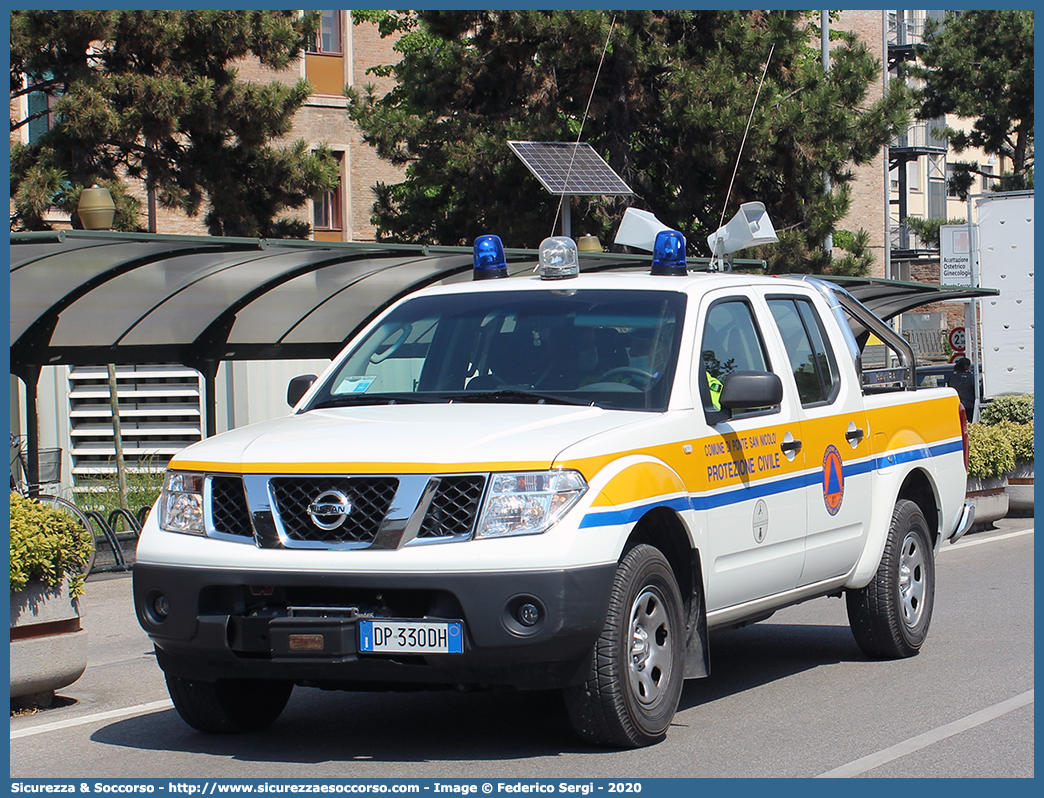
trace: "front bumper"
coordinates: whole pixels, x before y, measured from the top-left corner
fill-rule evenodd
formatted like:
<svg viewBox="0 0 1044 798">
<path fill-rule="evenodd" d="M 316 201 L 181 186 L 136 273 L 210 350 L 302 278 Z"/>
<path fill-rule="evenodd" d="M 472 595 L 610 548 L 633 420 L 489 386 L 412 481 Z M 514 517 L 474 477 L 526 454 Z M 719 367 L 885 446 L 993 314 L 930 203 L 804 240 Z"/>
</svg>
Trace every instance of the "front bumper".
<svg viewBox="0 0 1044 798">
<path fill-rule="evenodd" d="M 579 682 L 594 643 L 604 627 L 615 564 L 556 571 L 446 574 L 355 574 L 249 571 L 196 568 L 138 563 L 133 572 L 135 609 L 140 623 L 155 644 L 160 667 L 173 675 L 208 681 L 224 678 L 284 679 L 324 687 L 364 689 L 394 685 L 505 685 L 522 688 L 560 687 Z M 358 651 L 358 620 L 373 617 L 406 620 L 459 620 L 464 622 L 465 642 L 463 654 L 365 654 Z M 290 633 L 321 634 L 326 642 L 321 651 L 289 651 L 284 644 Z M 519 621 L 518 608 L 527 602 L 540 608 L 539 621 L 528 627 Z M 327 608 L 317 617 L 292 617 L 287 607 Z"/>
</svg>

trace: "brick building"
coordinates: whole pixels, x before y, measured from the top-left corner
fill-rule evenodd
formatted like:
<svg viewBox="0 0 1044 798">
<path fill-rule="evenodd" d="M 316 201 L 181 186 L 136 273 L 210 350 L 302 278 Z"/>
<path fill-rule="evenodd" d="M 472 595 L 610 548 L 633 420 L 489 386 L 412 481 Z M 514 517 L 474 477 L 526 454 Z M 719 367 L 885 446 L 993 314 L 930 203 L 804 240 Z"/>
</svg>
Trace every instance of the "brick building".
<svg viewBox="0 0 1044 798">
<path fill-rule="evenodd" d="M 379 159 L 348 119 L 343 88 L 347 85 L 361 88 L 368 84 L 376 85 L 378 92 L 387 91 L 393 84 L 392 79 L 367 75 L 366 70 L 374 65 L 394 62 L 399 57 L 393 50 L 394 38 L 382 39 L 375 25 L 365 23 L 354 25 L 350 10 L 322 11 L 322 24 L 306 54 L 284 70 L 276 71 L 263 67 L 254 59 L 245 59 L 237 65 L 241 79 L 261 82 L 280 81 L 290 85 L 306 77 L 316 90 L 298 111 L 288 141 L 302 139 L 311 145 L 326 144 L 336 153 L 341 165 L 341 184 L 339 189 L 297 211 L 293 216 L 307 221 L 314 227 L 316 240 L 339 241 L 373 241 L 375 232 L 370 222 L 373 200 L 372 188 L 378 181 L 399 182 L 403 171 Z M 205 235 L 204 208 L 196 217 L 189 217 L 177 210 L 158 207 L 156 211 L 156 233 Z M 47 101 L 30 94 L 12 101 L 11 117 L 24 118 L 32 111 L 34 102 Z M 12 132 L 11 141 L 27 141 L 48 128 L 45 118 Z M 129 189 L 146 205 L 144 185 L 128 180 Z M 68 226 L 68 219 L 56 212 L 50 220 L 58 228 Z"/>
<path fill-rule="evenodd" d="M 399 57 L 392 49 L 394 38 L 382 39 L 374 25 L 368 23 L 354 24 L 350 10 L 323 10 L 321 27 L 304 58 L 280 72 L 265 68 L 254 60 L 244 60 L 239 66 L 241 79 L 261 82 L 280 81 L 290 85 L 306 77 L 316 90 L 298 111 L 288 140 L 302 139 L 311 145 L 327 144 L 339 158 L 341 183 L 338 190 L 308 204 L 292 215 L 312 224 L 315 241 L 374 241 L 375 230 L 370 220 L 374 198 L 371 189 L 378 181 L 397 182 L 402 179 L 402 170 L 379 159 L 347 118 L 347 102 L 342 92 L 344 86 L 361 87 L 373 83 L 381 93 L 391 88 L 394 80 L 367 75 L 366 70 L 374 65 L 394 62 Z M 157 231 L 163 233 L 206 234 L 201 215 L 190 219 L 176 211 L 159 209 Z"/>
<path fill-rule="evenodd" d="M 837 225 L 838 229 L 854 231 L 864 228 L 870 235 L 870 249 L 874 256 L 875 264 L 872 275 L 878 277 L 885 277 L 888 258 L 886 250 L 886 209 L 884 203 L 887 175 L 885 152 L 881 152 L 871 163 L 853 168 L 855 178 L 851 185 L 851 204 L 849 212 Z M 882 31 L 884 15 L 881 10 L 840 11 L 840 18 L 830 23 L 833 29 L 854 32 L 866 44 L 876 59 L 885 64 L 885 38 Z M 881 79 L 870 87 L 867 98 L 867 103 L 877 102 L 883 96 L 887 77 L 882 70 Z"/>
<path fill-rule="evenodd" d="M 365 74 L 368 67 L 395 61 L 398 56 L 392 49 L 394 38 L 382 39 L 375 26 L 367 23 L 354 25 L 350 10 L 322 10 L 322 26 L 304 57 L 282 71 L 269 70 L 252 60 L 244 60 L 239 66 L 241 79 L 261 82 L 278 81 L 293 84 L 306 77 L 316 90 L 298 111 L 289 140 L 302 139 L 312 145 L 327 144 L 340 160 L 341 183 L 338 190 L 308 204 L 293 215 L 313 225 L 315 241 L 373 241 L 375 231 L 370 221 L 373 198 L 371 189 L 378 181 L 396 182 L 402 179 L 402 171 L 379 159 L 371 147 L 365 144 L 347 116 L 347 102 L 342 92 L 344 86 L 360 87 L 372 83 L 381 91 L 387 91 L 394 84 L 391 78 L 379 78 Z M 189 218 L 177 212 L 159 209 L 157 231 L 165 233 L 206 234 L 200 217 Z"/>
</svg>

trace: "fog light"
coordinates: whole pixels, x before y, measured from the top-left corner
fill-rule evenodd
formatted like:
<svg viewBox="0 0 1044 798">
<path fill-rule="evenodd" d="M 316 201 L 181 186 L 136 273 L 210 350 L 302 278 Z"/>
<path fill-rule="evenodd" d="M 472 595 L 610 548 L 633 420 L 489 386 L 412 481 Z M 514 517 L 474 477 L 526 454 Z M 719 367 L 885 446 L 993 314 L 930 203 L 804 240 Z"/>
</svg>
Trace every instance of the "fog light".
<svg viewBox="0 0 1044 798">
<path fill-rule="evenodd" d="M 152 604 L 153 611 L 156 618 L 161 621 L 169 616 L 170 609 L 169 602 L 166 596 L 160 593 L 153 601 Z"/>
<path fill-rule="evenodd" d="M 540 610 L 534 603 L 524 603 L 517 609 L 517 618 L 524 626 L 531 627 L 535 625 L 540 620 Z"/>
</svg>

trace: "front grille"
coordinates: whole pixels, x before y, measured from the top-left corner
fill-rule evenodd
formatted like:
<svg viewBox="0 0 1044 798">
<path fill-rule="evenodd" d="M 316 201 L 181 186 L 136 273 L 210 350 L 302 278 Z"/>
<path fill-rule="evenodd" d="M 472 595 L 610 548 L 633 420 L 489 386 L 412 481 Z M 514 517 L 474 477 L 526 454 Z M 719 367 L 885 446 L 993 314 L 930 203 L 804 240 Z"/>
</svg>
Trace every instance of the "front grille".
<svg viewBox="0 0 1044 798">
<path fill-rule="evenodd" d="M 212 476 L 211 481 L 211 513 L 214 531 L 219 533 L 253 539 L 253 531 L 242 478 L 229 476 Z"/>
<path fill-rule="evenodd" d="M 485 477 L 481 475 L 446 477 L 441 478 L 418 535 L 419 538 L 435 538 L 470 535 L 476 521 L 479 504 L 485 484 Z"/>
<path fill-rule="evenodd" d="M 390 477 L 280 477 L 271 479 L 270 483 L 278 514 L 287 535 L 292 541 L 339 543 L 359 542 L 368 543 L 373 541 L 387 513 L 398 486 L 398 479 Z M 308 506 L 326 491 L 338 491 L 347 497 L 351 505 L 351 511 L 339 526 L 331 530 L 322 529 L 313 523 L 307 512 Z"/>
</svg>

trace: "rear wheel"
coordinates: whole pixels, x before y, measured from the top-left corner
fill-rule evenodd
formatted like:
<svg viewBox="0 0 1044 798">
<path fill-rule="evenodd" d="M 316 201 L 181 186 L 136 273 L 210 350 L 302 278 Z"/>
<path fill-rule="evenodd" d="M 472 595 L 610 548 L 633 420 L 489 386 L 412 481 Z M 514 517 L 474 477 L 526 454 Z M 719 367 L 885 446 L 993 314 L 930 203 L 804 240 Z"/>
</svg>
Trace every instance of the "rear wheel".
<svg viewBox="0 0 1044 798">
<path fill-rule="evenodd" d="M 934 605 L 934 557 L 927 523 L 919 507 L 909 500 L 898 500 L 894 509 L 892 521 L 881 562 L 873 580 L 864 589 L 847 591 L 847 607 L 851 628 L 858 644 L 865 654 L 874 658 L 904 658 L 917 654 L 927 635 Z"/>
<path fill-rule="evenodd" d="M 683 618 L 682 599 L 670 566 L 659 550 L 644 543 L 629 551 L 618 566 L 604 629 L 594 648 L 590 669 L 583 684 L 566 690 L 566 705 L 575 730 L 583 739 L 594 744 L 625 748 L 641 747 L 662 741 L 676 711 L 683 684 Z"/>
<path fill-rule="evenodd" d="M 165 675 L 168 691 L 178 713 L 187 724 L 200 731 L 208 733 L 238 733 L 262 730 L 272 724 L 279 716 L 287 704 L 293 688 L 293 683 L 286 681 L 238 679 L 203 682 L 170 675 Z"/>
</svg>

